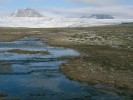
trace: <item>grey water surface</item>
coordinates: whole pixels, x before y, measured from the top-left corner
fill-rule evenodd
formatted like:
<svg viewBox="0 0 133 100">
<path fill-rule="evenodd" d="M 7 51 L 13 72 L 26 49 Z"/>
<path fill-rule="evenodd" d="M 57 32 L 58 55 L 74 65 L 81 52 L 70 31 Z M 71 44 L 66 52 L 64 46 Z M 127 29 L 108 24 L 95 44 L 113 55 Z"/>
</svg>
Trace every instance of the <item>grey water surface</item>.
<svg viewBox="0 0 133 100">
<path fill-rule="evenodd" d="M 59 57 L 66 56 L 78 56 L 79 54 L 77 51 L 70 49 L 58 47 L 54 47 L 45 45 L 41 42 L 46 40 L 47 39 L 42 39 L 26 37 L 27 38 L 20 39 L 16 41 L 12 42 L 0 42 L 0 51 L 5 51 L 5 52 L 0 52 L 0 93 L 5 93 L 8 95 L 7 98 L 17 98 L 21 100 L 125 100 L 126 97 L 112 92 L 99 89 L 97 89 L 91 86 L 86 84 L 82 84 L 78 82 L 70 80 L 64 75 L 59 71 L 59 67 L 61 64 L 66 62 L 67 60 L 62 59 L 58 59 Z M 47 55 L 39 54 L 20 54 L 7 52 L 6 51 L 10 50 L 14 50 L 12 49 L 28 50 L 33 51 L 43 51 L 47 50 L 51 53 Z"/>
</svg>

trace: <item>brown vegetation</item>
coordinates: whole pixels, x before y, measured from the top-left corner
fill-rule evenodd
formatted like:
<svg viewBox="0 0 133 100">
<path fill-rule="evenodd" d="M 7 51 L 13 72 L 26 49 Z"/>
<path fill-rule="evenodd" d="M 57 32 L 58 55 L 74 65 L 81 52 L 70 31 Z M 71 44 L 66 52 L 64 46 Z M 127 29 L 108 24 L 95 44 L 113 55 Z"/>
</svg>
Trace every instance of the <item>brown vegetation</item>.
<svg viewBox="0 0 133 100">
<path fill-rule="evenodd" d="M 24 50 L 15 49 L 6 51 L 7 52 L 20 54 L 36 54 L 40 53 L 41 54 L 45 54 L 45 55 L 50 53 L 47 51 L 34 51 Z"/>
<path fill-rule="evenodd" d="M 82 54 L 78 57 L 77 57 L 62 65 L 61 64 L 60 70 L 68 77 L 75 80 L 82 82 L 97 84 L 98 83 L 107 84 L 111 86 L 119 88 L 119 89 L 123 91 L 121 93 L 133 95 L 133 72 L 132 74 L 133 68 L 133 25 L 131 24 L 132 25 L 127 25 L 109 26 L 101 27 L 79 28 L 74 28 L 46 29 L 0 29 L 0 41 L 11 41 L 21 37 L 30 36 L 40 38 L 47 38 L 50 40 L 46 43 L 54 46 L 58 46 L 72 48 L 77 50 Z M 2 31 L 5 36 L 1 35 Z M 14 34 L 14 38 L 10 35 Z M 16 34 L 20 34 L 18 38 Z M 7 39 L 2 39 L 4 38 L 9 38 Z M 10 31 L 12 34 L 9 34 Z"/>
</svg>

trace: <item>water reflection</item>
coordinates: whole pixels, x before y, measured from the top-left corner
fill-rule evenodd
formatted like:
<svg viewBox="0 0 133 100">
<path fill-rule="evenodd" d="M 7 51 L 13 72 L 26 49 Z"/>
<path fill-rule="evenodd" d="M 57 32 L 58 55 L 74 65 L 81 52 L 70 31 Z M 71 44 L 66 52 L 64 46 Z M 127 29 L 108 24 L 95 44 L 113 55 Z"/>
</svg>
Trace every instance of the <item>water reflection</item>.
<svg viewBox="0 0 133 100">
<path fill-rule="evenodd" d="M 8 73 L 12 73 L 13 72 L 12 65 L 7 61 L 0 61 L 0 74 Z"/>
<path fill-rule="evenodd" d="M 114 93 L 107 91 L 103 91 L 95 89 L 89 85 L 81 84 L 77 82 L 73 81 L 71 81 L 64 76 L 59 70 L 59 66 L 63 63 L 67 61 L 68 60 L 62 59 L 58 59 L 59 57 L 64 56 L 76 56 L 80 54 L 78 52 L 71 49 L 53 47 L 49 46 L 44 46 L 41 41 L 45 41 L 45 39 L 29 38 L 24 38 L 18 40 L 14 42 L 0 42 L 0 51 L 6 51 L 14 49 L 26 50 L 35 51 L 43 51 L 48 50 L 50 53 L 50 55 L 34 54 L 20 54 L 8 52 L 0 52 L 0 92 L 2 92 L 8 94 L 7 98 L 16 97 L 20 99 L 21 100 L 101 100 L 99 99 L 106 100 L 121 100 L 126 97 L 120 96 L 115 93 Z M 1 74 L 4 73 L 6 74 Z"/>
</svg>

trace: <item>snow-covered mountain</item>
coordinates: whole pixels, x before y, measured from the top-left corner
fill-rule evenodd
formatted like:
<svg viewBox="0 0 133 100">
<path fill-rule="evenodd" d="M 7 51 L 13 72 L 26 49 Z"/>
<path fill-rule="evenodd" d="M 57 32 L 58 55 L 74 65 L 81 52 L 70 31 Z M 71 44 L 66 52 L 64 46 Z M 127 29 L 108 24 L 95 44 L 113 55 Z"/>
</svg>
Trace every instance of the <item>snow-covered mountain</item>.
<svg viewBox="0 0 133 100">
<path fill-rule="evenodd" d="M 113 19 L 115 18 L 108 14 L 93 14 L 89 16 L 83 16 L 80 18 L 85 18 L 98 19 Z"/>
<path fill-rule="evenodd" d="M 33 9 L 29 8 L 24 8 L 26 9 L 20 9 L 10 15 L 10 17 L 44 17 L 42 15 Z"/>
</svg>

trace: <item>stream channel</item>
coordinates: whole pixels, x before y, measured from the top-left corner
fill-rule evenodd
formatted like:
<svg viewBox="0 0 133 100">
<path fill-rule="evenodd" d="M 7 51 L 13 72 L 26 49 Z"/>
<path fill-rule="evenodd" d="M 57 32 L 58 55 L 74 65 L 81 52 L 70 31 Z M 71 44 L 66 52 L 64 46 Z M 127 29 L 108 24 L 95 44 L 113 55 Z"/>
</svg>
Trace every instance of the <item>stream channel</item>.
<svg viewBox="0 0 133 100">
<path fill-rule="evenodd" d="M 43 41 L 48 41 L 45 39 L 43 39 L 26 37 L 13 42 L 0 42 L 0 93 L 4 93 L 7 94 L 7 99 L 13 98 L 17 98 L 19 100 L 125 100 L 126 96 L 119 95 L 115 93 L 106 90 L 102 90 L 94 87 L 90 85 L 84 84 L 74 81 L 70 80 L 64 75 L 59 70 L 59 66 L 67 61 L 66 59 L 59 59 L 60 57 L 67 56 L 77 56 L 80 54 L 76 51 L 71 49 L 59 47 L 54 47 L 42 44 Z M 10 50 L 19 50 L 40 51 L 47 51 L 51 53 L 47 54 L 43 54 L 39 53 L 31 54 L 26 54 L 11 52 L 7 52 Z"/>
</svg>

